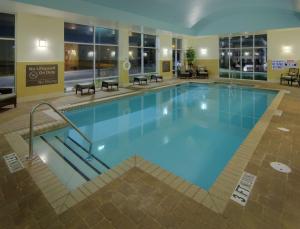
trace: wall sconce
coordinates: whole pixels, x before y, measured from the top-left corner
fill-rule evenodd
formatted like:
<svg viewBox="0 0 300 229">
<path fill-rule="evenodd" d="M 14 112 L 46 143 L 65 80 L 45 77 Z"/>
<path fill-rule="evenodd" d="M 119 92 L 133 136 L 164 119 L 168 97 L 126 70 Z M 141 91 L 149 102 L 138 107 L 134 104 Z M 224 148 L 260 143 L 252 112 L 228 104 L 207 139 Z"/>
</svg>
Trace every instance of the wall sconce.
<svg viewBox="0 0 300 229">
<path fill-rule="evenodd" d="M 46 48 L 48 46 L 48 42 L 45 40 L 40 39 L 39 41 L 38 39 L 38 47 L 42 48 Z"/>
<path fill-rule="evenodd" d="M 282 46 L 282 52 L 286 54 L 290 54 L 292 51 L 292 47 L 290 46 Z"/>
<path fill-rule="evenodd" d="M 167 48 L 163 48 L 162 53 L 163 51 L 163 56 L 166 57 L 168 56 L 168 49 Z"/>
<path fill-rule="evenodd" d="M 200 51 L 201 55 L 207 55 L 208 51 L 206 48 L 201 48 Z"/>
</svg>

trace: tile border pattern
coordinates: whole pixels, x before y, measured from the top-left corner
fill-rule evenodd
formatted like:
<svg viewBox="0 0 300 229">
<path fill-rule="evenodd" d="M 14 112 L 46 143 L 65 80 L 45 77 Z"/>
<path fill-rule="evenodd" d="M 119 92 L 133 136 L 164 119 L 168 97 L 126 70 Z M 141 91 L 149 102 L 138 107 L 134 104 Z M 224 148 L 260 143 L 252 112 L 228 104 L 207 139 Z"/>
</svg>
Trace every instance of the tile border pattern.
<svg viewBox="0 0 300 229">
<path fill-rule="evenodd" d="M 67 187 L 65 186 L 39 157 L 35 157 L 32 161 L 27 161 L 28 151 L 28 144 L 23 138 L 27 136 L 30 130 L 26 129 L 12 133 L 6 134 L 5 137 L 24 165 L 31 175 L 33 179 L 41 190 L 48 201 L 58 214 L 62 213 L 126 172 L 133 167 L 137 167 L 160 180 L 174 189 L 191 198 L 197 202 L 218 213 L 222 213 L 225 209 L 233 190 L 234 189 L 264 133 L 267 128 L 285 93 L 288 93 L 284 90 L 280 90 L 271 104 L 230 160 L 209 191 L 206 191 L 195 185 L 142 158 L 138 156 L 134 156 L 124 161 L 117 166 L 96 177 L 92 180 L 85 183 L 73 191 L 69 191 Z M 74 109 L 112 100 L 127 96 L 139 94 L 142 92 L 133 92 L 129 93 L 68 106 L 58 108 L 64 110 Z M 36 126 L 35 131 L 39 134 L 65 126 L 65 121 L 59 120 L 52 123 Z M 150 90 L 156 90 L 167 87 L 182 84 L 181 82 L 170 85 L 164 85 Z M 208 84 L 214 82 L 204 82 Z"/>
</svg>

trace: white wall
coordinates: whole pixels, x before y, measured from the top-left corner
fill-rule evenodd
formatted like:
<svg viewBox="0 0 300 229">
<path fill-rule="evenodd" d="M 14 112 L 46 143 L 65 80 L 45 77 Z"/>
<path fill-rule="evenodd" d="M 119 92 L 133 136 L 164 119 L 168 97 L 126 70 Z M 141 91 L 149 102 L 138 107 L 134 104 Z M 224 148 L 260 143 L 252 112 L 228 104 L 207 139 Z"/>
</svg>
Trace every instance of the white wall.
<svg viewBox="0 0 300 229">
<path fill-rule="evenodd" d="M 290 29 L 272 30 L 268 31 L 268 59 L 271 60 L 300 60 L 300 28 L 296 28 L 294 29 Z"/>
<path fill-rule="evenodd" d="M 197 58 L 198 59 L 219 59 L 219 40 L 218 36 L 209 36 L 207 37 L 192 37 L 188 39 L 188 47 L 192 47 L 196 50 Z"/>
<path fill-rule="evenodd" d="M 163 33 L 165 34 L 159 34 L 158 38 L 159 42 L 159 60 L 172 60 L 172 35 L 167 33 Z"/>
<path fill-rule="evenodd" d="M 16 56 L 16 62 L 55 61 L 64 61 L 64 22 L 63 18 L 53 18 L 34 15 L 27 14 L 23 14 L 19 13 L 16 17 L 16 45 L 17 49 Z M 41 48 L 36 45 L 39 39 L 46 40 L 48 44 L 48 48 Z"/>
</svg>

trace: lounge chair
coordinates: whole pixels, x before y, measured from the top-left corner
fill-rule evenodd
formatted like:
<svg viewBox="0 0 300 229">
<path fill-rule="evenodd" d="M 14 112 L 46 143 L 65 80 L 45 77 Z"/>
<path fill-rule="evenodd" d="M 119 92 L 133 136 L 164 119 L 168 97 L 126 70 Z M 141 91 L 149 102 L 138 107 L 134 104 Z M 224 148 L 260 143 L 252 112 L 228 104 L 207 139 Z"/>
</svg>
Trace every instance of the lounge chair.
<svg viewBox="0 0 300 229">
<path fill-rule="evenodd" d="M 200 68 L 196 70 L 196 77 L 198 78 L 207 79 L 208 77 L 208 70 L 204 67 L 200 67 Z"/>
<path fill-rule="evenodd" d="M 154 80 L 157 82 L 159 81 L 157 80 L 162 81 L 163 81 L 163 76 L 157 75 L 151 75 L 150 79 L 150 83 L 153 79 Z"/>
<path fill-rule="evenodd" d="M 182 79 L 192 78 L 193 74 L 193 71 L 191 70 L 185 72 L 181 72 L 179 69 L 177 72 L 177 76 Z"/>
<path fill-rule="evenodd" d="M 103 80 L 101 85 L 101 89 L 102 91 L 103 87 L 107 88 L 108 91 L 110 86 L 111 91 L 112 89 L 113 91 L 113 86 L 116 86 L 118 91 L 119 87 L 119 84 L 117 80 Z"/>
<path fill-rule="evenodd" d="M 299 69 L 297 68 L 289 68 L 289 69 L 288 73 L 282 74 L 281 75 L 280 80 L 280 84 L 281 84 L 285 81 L 286 81 L 289 83 L 287 84 L 292 86 L 293 82 L 299 82 Z"/>
<path fill-rule="evenodd" d="M 144 81 L 146 85 L 148 80 L 146 76 L 136 76 L 135 78 L 134 76 L 133 85 L 137 82 L 139 85 L 143 84 Z"/>
<path fill-rule="evenodd" d="M 89 90 L 93 90 L 93 94 L 95 94 L 95 87 L 94 83 L 79 83 L 75 85 L 76 93 L 76 95 L 79 90 L 81 93 L 81 95 L 83 95 L 83 91 L 84 89 L 88 89 L 88 93 L 91 91 Z"/>
<path fill-rule="evenodd" d="M 17 106 L 17 102 L 16 95 L 11 88 L 0 88 L 0 107 L 3 107 L 9 105 L 14 105 L 15 108 Z"/>
</svg>

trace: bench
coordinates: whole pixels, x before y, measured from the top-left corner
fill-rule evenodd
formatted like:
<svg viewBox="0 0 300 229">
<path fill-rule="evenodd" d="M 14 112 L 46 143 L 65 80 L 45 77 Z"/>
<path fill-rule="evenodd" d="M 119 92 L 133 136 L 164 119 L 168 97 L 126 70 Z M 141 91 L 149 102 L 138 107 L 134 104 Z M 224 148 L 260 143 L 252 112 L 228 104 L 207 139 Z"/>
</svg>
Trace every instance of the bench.
<svg viewBox="0 0 300 229">
<path fill-rule="evenodd" d="M 104 80 L 103 82 L 102 80 L 101 89 L 102 90 L 104 86 L 105 89 L 106 87 L 108 91 L 109 90 L 109 86 L 111 90 L 113 90 L 113 86 L 116 86 L 118 91 L 119 87 L 119 85 L 118 81 L 114 80 Z"/>
<path fill-rule="evenodd" d="M 163 76 L 157 75 L 151 75 L 150 79 L 150 83 L 153 79 L 154 80 L 157 82 L 159 81 L 157 80 L 162 81 L 163 81 Z"/>
<path fill-rule="evenodd" d="M 147 77 L 143 76 L 136 76 L 135 78 L 134 76 L 133 84 L 133 86 L 136 82 L 141 85 L 144 81 L 146 85 L 148 80 Z"/>
<path fill-rule="evenodd" d="M 3 107 L 9 105 L 14 105 L 15 108 L 17 106 L 17 102 L 16 95 L 15 93 L 11 93 L 14 91 L 10 88 L 0 88 L 0 107 Z"/>
<path fill-rule="evenodd" d="M 95 94 L 95 87 L 94 83 L 79 83 L 81 84 L 77 84 L 75 85 L 76 93 L 76 95 L 79 90 L 81 93 L 81 95 L 83 95 L 83 91 L 84 89 L 88 89 L 88 93 L 91 91 L 89 90 L 93 90 L 93 94 Z"/>
</svg>

